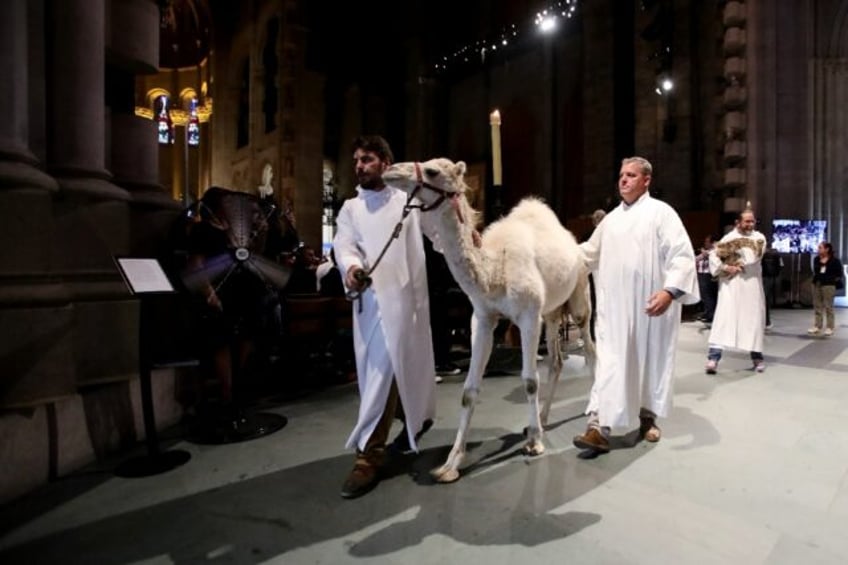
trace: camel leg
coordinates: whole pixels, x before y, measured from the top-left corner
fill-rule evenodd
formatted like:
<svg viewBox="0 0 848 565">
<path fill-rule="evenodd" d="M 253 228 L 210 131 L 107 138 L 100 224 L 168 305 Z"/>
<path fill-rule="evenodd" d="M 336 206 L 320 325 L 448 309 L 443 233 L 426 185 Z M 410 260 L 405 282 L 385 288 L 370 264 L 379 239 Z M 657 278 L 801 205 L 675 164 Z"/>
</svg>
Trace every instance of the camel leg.
<svg viewBox="0 0 848 565">
<path fill-rule="evenodd" d="M 494 330 L 497 322 L 497 317 L 488 313 L 480 315 L 475 311 L 472 316 L 471 325 L 471 358 L 467 375 L 464 385 L 462 399 L 462 406 L 458 431 L 452 449 L 443 465 L 431 471 L 431 475 L 437 482 L 446 483 L 453 482 L 459 479 L 459 469 L 464 457 L 468 430 L 481 386 L 483 374 L 492 351 Z"/>
<path fill-rule="evenodd" d="M 521 333 L 522 355 L 522 378 L 525 388 L 529 411 L 527 433 L 527 442 L 524 447 L 525 454 L 532 455 L 541 455 L 545 450 L 542 440 L 542 427 L 540 419 L 539 394 L 538 395 L 539 379 L 536 360 L 539 340 L 541 332 L 541 320 L 538 309 L 524 311 L 517 321 Z"/>
<path fill-rule="evenodd" d="M 557 383 L 559 379 L 563 364 L 563 358 L 561 348 L 559 329 L 564 320 L 562 308 L 557 308 L 552 314 L 548 314 L 545 318 L 545 327 L 546 341 L 549 359 L 548 380 L 549 388 L 541 409 L 540 416 L 540 421 L 543 427 L 547 424 L 552 403 L 554 396 Z"/>
<path fill-rule="evenodd" d="M 575 324 L 580 328 L 581 334 L 581 338 L 584 343 L 585 364 L 594 372 L 596 357 L 596 350 L 594 341 L 591 336 L 590 326 L 592 311 L 588 278 L 588 274 L 583 274 L 580 278 L 576 287 L 569 299 L 566 306 L 567 310 Z"/>
</svg>

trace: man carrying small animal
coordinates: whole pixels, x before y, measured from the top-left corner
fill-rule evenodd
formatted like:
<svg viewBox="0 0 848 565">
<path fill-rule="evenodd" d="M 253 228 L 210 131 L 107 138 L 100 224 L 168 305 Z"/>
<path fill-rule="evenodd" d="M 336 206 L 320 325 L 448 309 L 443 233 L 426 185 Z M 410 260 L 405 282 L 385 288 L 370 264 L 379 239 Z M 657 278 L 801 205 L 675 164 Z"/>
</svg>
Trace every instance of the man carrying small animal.
<svg viewBox="0 0 848 565">
<path fill-rule="evenodd" d="M 652 177 L 652 165 L 640 156 L 622 160 L 618 186 L 622 202 L 603 219 L 587 242 L 579 245 L 596 279 L 597 307 L 597 363 L 594 382 L 586 412 L 589 416 L 587 431 L 573 440 L 575 446 L 598 454 L 610 451 L 610 429 L 630 426 L 638 417 L 640 437 L 652 442 L 659 441 L 661 433 L 655 418 L 667 416 L 672 404 L 672 385 L 677 339 L 683 304 L 695 304 L 700 300 L 692 244 L 680 218 L 671 206 L 652 197 L 648 191 Z"/>
<path fill-rule="evenodd" d="M 755 372 L 764 372 L 765 366 L 762 352 L 765 329 L 765 302 L 762 279 L 761 261 L 766 245 L 766 240 L 763 234 L 755 230 L 756 218 L 751 208 L 740 213 L 735 228 L 723 237 L 710 255 L 710 271 L 719 278 L 719 289 L 717 306 L 709 339 L 708 359 L 705 368 L 706 374 L 715 374 L 724 348 L 728 347 L 750 352 Z"/>
<path fill-rule="evenodd" d="M 384 183 L 382 175 L 394 160 L 388 142 L 378 136 L 362 136 L 354 141 L 354 167 L 359 184 L 357 196 L 346 201 L 339 212 L 333 248 L 346 288 L 355 293 L 353 334 L 360 399 L 358 420 L 345 446 L 357 449 L 355 465 L 341 489 L 341 497 L 352 498 L 363 495 L 376 485 L 387 462 L 386 442 L 397 409 L 404 414 L 405 427 L 397 441 L 402 450 L 417 449 L 417 436 L 431 426 L 435 411 L 435 372 L 430 328 L 428 291 L 420 214 L 414 209 L 405 219 L 398 238 L 393 240 L 393 230 L 402 217 L 407 198 L 403 192 Z"/>
</svg>

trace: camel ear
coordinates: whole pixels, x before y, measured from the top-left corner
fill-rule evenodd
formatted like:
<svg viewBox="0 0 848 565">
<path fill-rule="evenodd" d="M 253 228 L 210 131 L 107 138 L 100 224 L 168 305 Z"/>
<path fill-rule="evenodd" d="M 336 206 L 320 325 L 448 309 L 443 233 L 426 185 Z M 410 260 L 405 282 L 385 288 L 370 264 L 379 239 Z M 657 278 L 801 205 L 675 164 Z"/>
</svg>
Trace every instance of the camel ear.
<svg viewBox="0 0 848 565">
<path fill-rule="evenodd" d="M 465 175 L 467 169 L 466 165 L 464 161 L 458 161 L 455 165 L 455 171 L 458 176 L 464 176 L 464 173 Z"/>
</svg>

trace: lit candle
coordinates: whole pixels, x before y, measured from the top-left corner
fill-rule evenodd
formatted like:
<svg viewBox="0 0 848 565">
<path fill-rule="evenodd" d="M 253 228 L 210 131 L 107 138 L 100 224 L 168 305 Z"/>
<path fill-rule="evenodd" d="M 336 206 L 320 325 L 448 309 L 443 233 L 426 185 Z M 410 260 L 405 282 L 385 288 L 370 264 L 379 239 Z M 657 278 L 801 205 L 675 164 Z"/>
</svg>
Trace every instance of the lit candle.
<svg viewBox="0 0 848 565">
<path fill-rule="evenodd" d="M 493 186 L 502 186 L 502 172 L 501 149 L 501 136 L 500 131 L 501 119 L 499 111 L 495 110 L 490 115 L 490 120 L 492 144 L 493 182 Z"/>
</svg>

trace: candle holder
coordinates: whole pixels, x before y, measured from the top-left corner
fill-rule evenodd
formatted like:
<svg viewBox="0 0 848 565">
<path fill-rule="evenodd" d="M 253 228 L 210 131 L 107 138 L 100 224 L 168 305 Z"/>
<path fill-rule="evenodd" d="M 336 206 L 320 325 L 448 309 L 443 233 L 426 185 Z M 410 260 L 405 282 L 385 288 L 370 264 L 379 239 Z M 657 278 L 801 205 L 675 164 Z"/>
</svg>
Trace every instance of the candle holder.
<svg viewBox="0 0 848 565">
<path fill-rule="evenodd" d="M 492 219 L 496 220 L 502 216 L 502 161 L 501 136 L 500 128 L 501 126 L 501 118 L 499 110 L 495 109 L 490 115 L 491 138 L 492 158 L 492 186 L 490 203 L 491 215 Z"/>
</svg>

